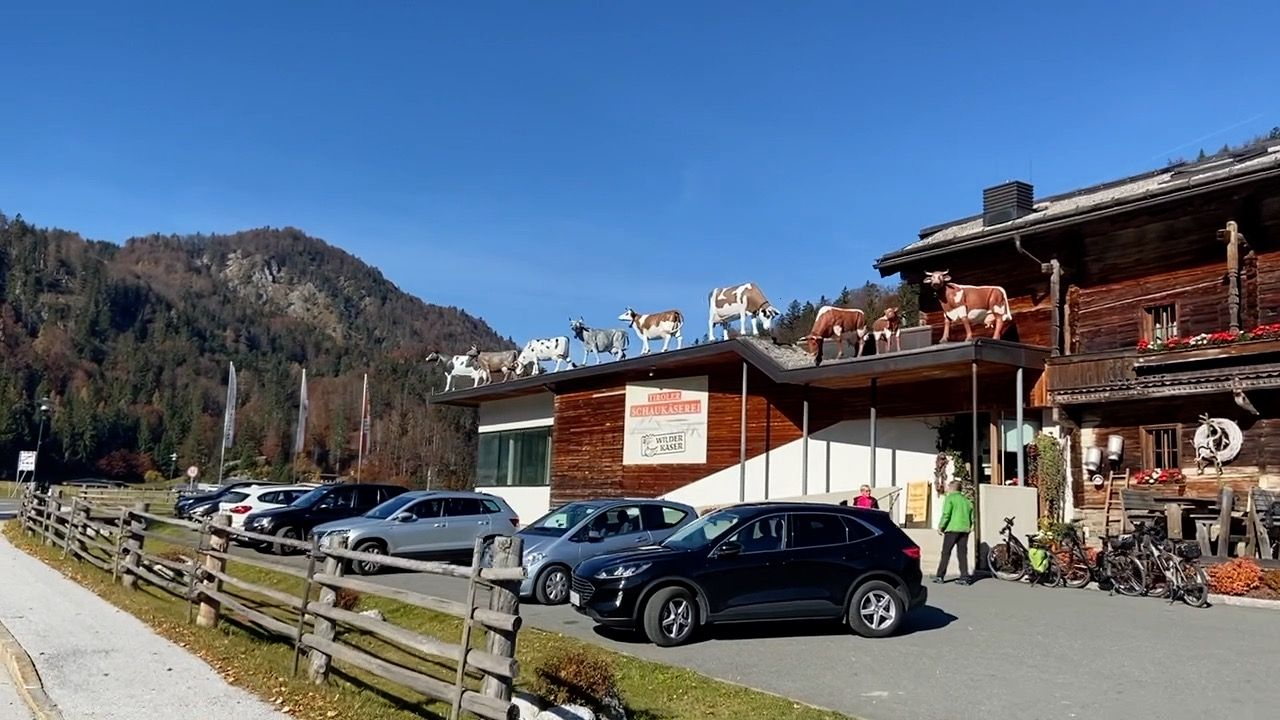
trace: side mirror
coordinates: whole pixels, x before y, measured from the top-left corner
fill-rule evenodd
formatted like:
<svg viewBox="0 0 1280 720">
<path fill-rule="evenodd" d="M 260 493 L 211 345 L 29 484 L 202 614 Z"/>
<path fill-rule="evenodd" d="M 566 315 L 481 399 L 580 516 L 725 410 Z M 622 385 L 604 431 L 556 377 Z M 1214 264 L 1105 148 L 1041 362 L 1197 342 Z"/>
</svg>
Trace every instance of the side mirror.
<svg viewBox="0 0 1280 720">
<path fill-rule="evenodd" d="M 718 547 L 715 553 L 715 557 L 720 558 L 734 557 L 740 555 L 743 549 L 741 543 L 734 541 L 727 541 Z"/>
<path fill-rule="evenodd" d="M 411 513 L 407 512 L 403 512 L 396 515 L 392 518 L 395 522 L 405 523 L 415 521 L 415 516 Z"/>
<path fill-rule="evenodd" d="M 603 535 L 599 530 L 591 529 L 586 532 L 585 538 L 587 542 L 599 542 L 603 540 Z"/>
</svg>

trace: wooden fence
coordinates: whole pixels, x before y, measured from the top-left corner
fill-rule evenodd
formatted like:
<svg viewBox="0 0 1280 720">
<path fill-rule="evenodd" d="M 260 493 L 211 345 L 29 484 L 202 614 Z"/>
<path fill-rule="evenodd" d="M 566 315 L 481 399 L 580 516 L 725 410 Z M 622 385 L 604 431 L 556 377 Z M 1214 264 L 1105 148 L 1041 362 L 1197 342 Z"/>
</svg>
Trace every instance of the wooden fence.
<svg viewBox="0 0 1280 720">
<path fill-rule="evenodd" d="M 225 513 L 201 524 L 153 513 L 144 501 L 122 508 L 120 500 L 65 495 L 57 488 L 47 493 L 27 492 L 19 516 L 23 529 L 42 538 L 44 543 L 109 573 L 129 588 L 145 583 L 186 601 L 189 620 L 202 627 L 215 627 L 221 619 L 233 620 L 294 647 L 292 671 L 296 674 L 305 655 L 313 682 L 324 683 L 334 662 L 369 674 L 449 704 L 449 720 L 465 712 L 486 719 L 517 718 L 518 710 L 511 702 L 512 688 L 518 672 L 514 646 L 521 626 L 517 592 L 524 575 L 520 538 L 498 536 L 487 545 L 477 540 L 470 567 L 356 552 L 346 548 L 345 538 L 326 538 L 327 542 L 288 540 L 232 528 Z M 462 619 L 462 630 L 457 642 L 448 642 L 383 619 L 339 606 L 341 591 L 357 591 Z M 467 579 L 466 603 L 345 576 L 345 569 L 351 562 L 374 563 L 389 568 Z M 236 576 L 229 568 L 228 561 L 287 575 L 301 582 L 301 591 L 291 592 Z M 230 553 L 233 541 L 285 545 L 303 556 L 305 567 L 262 556 Z M 379 642 L 360 645 L 350 640 L 372 637 Z M 482 632 L 488 635 L 483 648 L 474 647 Z M 480 589 L 488 589 L 488 602 L 482 607 Z M 155 550 L 162 543 L 179 549 Z"/>
</svg>

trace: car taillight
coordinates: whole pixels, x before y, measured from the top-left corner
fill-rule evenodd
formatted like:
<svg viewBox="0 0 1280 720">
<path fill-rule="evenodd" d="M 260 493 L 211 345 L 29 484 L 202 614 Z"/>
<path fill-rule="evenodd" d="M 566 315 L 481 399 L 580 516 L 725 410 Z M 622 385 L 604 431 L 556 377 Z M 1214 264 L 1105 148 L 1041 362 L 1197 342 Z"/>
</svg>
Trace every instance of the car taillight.
<svg viewBox="0 0 1280 720">
<path fill-rule="evenodd" d="M 517 517 L 511 517 L 509 519 L 514 528 L 519 526 L 519 518 Z"/>
<path fill-rule="evenodd" d="M 239 505 L 231 508 L 228 512 L 235 514 L 242 514 L 247 513 L 253 508 L 248 505 Z"/>
<path fill-rule="evenodd" d="M 910 558 L 917 560 L 921 560 L 921 549 L 917 546 L 910 546 L 903 549 L 903 553 Z"/>
</svg>

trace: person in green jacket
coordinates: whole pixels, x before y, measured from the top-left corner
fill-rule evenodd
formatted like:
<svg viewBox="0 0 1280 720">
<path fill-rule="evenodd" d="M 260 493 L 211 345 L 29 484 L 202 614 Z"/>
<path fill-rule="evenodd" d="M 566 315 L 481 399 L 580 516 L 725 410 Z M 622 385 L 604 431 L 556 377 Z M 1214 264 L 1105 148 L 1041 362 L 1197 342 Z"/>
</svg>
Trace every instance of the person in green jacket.
<svg viewBox="0 0 1280 720">
<path fill-rule="evenodd" d="M 943 582 L 950 560 L 952 549 L 957 547 L 960 575 L 957 584 L 968 585 L 971 581 L 968 570 L 968 559 L 967 552 L 968 538 L 973 526 L 974 509 L 972 503 L 960 490 L 960 482 L 952 481 L 947 484 L 948 493 L 945 497 L 939 527 L 939 531 L 944 537 L 940 564 L 933 582 L 938 583 Z"/>
</svg>

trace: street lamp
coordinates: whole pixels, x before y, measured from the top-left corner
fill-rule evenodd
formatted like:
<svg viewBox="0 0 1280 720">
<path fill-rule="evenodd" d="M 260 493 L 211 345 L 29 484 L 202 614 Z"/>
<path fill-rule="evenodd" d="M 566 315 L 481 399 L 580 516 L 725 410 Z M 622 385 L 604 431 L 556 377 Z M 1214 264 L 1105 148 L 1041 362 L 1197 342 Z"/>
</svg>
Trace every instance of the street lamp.
<svg viewBox="0 0 1280 720">
<path fill-rule="evenodd" d="M 38 402 L 38 415 L 39 419 L 38 426 L 38 434 L 37 443 L 35 451 L 36 455 L 36 466 L 38 469 L 38 460 L 43 438 L 43 429 L 45 421 L 52 409 L 50 398 L 42 397 Z M 36 477 L 37 469 L 32 469 L 32 480 L 38 487 L 42 486 L 36 482 Z"/>
</svg>

